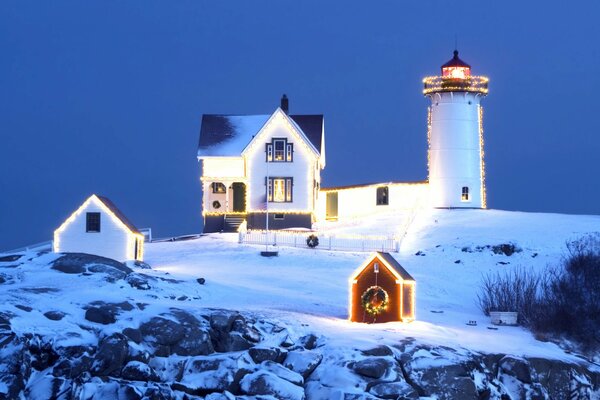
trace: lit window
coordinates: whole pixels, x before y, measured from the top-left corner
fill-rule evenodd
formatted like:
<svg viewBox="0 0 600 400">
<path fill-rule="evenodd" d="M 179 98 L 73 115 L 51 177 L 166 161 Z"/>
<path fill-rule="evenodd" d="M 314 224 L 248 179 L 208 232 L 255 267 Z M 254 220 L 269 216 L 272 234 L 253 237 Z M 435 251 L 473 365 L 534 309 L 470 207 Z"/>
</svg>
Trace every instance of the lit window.
<svg viewBox="0 0 600 400">
<path fill-rule="evenodd" d="M 274 194 L 273 202 L 285 202 L 285 179 L 279 179 L 273 179 Z"/>
<path fill-rule="evenodd" d="M 220 182 L 215 182 L 213 183 L 212 184 L 212 192 L 215 193 L 224 193 L 226 192 L 226 188 L 224 184 Z"/>
<path fill-rule="evenodd" d="M 389 187 L 385 186 L 383 187 L 379 187 L 377 188 L 376 199 L 376 204 L 379 205 L 388 205 L 389 203 L 388 188 Z"/>
<path fill-rule="evenodd" d="M 461 201 L 468 201 L 470 200 L 469 195 L 469 188 L 467 187 L 462 187 Z"/>
<path fill-rule="evenodd" d="M 285 152 L 284 151 L 286 142 L 284 141 L 286 140 L 275 140 L 273 141 L 274 153 L 274 161 L 280 161 L 278 162 L 284 161 Z"/>
<path fill-rule="evenodd" d="M 273 139 L 271 143 L 266 143 L 266 162 L 293 162 L 293 144 L 287 142 L 287 139 Z"/>
<path fill-rule="evenodd" d="M 99 212 L 89 212 L 87 213 L 86 214 L 86 232 L 100 232 L 101 224 L 101 217 Z"/>
<path fill-rule="evenodd" d="M 293 178 L 269 178 L 267 183 L 268 197 L 269 202 L 293 202 Z"/>
</svg>

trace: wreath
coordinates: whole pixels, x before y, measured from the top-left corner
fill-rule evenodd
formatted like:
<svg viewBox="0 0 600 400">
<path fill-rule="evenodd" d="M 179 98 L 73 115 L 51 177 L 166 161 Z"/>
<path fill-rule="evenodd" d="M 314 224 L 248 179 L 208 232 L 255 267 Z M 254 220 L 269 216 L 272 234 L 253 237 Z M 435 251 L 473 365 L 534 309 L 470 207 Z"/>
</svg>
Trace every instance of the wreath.
<svg viewBox="0 0 600 400">
<path fill-rule="evenodd" d="M 313 248 L 317 247 L 319 244 L 319 240 L 317 236 L 313 234 L 312 234 L 307 238 L 306 242 L 308 247 Z"/>
<path fill-rule="evenodd" d="M 381 313 L 385 311 L 389 303 L 389 297 L 386 291 L 382 287 L 378 286 L 371 286 L 362 294 L 361 299 L 361 303 L 366 312 L 370 315 L 374 317 Z"/>
<path fill-rule="evenodd" d="M 214 200 L 216 201 L 213 201 L 212 206 L 213 204 L 213 208 L 218 209 L 222 206 L 221 205 L 219 201 L 218 200 Z"/>
</svg>

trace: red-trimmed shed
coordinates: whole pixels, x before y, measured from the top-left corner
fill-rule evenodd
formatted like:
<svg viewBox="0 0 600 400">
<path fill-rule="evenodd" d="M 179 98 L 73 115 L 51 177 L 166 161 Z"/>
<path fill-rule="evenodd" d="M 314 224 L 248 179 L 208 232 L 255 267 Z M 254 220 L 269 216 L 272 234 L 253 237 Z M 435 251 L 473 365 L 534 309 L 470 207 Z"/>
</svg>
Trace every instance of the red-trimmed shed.
<svg viewBox="0 0 600 400">
<path fill-rule="evenodd" d="M 353 322 L 387 322 L 398 321 L 409 322 L 415 320 L 415 294 L 416 282 L 408 272 L 389 253 L 377 252 L 369 258 L 350 276 L 349 319 Z M 372 287 L 381 288 L 387 299 L 387 305 L 376 315 L 370 314 L 365 306 L 362 298 Z M 381 302 L 374 298 L 376 306 L 381 306 Z"/>
</svg>

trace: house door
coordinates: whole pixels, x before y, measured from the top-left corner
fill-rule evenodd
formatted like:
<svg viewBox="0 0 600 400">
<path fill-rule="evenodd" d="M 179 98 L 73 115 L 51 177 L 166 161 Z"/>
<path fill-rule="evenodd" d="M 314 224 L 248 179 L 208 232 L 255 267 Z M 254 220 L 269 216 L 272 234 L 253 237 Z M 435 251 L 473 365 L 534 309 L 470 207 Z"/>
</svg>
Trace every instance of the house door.
<svg viewBox="0 0 600 400">
<path fill-rule="evenodd" d="M 326 220 L 338 220 L 338 192 L 328 192 L 326 195 Z"/>
<path fill-rule="evenodd" d="M 246 203 L 245 205 L 246 199 L 245 200 L 246 192 L 246 185 L 240 182 L 236 182 L 232 184 L 233 196 L 233 212 L 246 212 Z"/>
</svg>

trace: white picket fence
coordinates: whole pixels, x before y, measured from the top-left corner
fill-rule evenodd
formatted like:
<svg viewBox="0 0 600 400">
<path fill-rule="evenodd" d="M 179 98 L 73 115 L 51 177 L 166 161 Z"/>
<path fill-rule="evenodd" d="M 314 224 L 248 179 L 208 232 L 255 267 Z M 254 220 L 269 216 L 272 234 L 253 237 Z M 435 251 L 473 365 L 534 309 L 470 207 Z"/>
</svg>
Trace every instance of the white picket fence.
<svg viewBox="0 0 600 400">
<path fill-rule="evenodd" d="M 46 251 L 51 251 L 52 249 L 53 241 L 47 241 L 39 243 L 38 243 L 11 250 L 0 250 L 0 254 L 18 253 L 22 252 L 33 251 L 37 251 L 41 252 Z"/>
<path fill-rule="evenodd" d="M 398 252 L 400 247 L 400 242 L 395 238 L 391 238 L 372 236 L 354 235 L 350 236 L 344 235 L 333 235 L 325 233 L 289 231 L 257 231 L 249 230 L 247 231 L 239 232 L 239 243 L 244 244 L 270 245 L 303 248 L 309 248 L 307 244 L 307 239 L 311 234 L 317 236 L 319 243 L 315 248 L 322 250 L 349 251 L 370 252 L 374 251 L 391 252 Z"/>
</svg>

